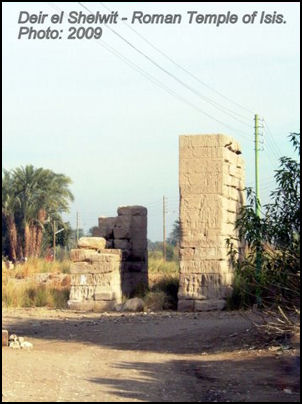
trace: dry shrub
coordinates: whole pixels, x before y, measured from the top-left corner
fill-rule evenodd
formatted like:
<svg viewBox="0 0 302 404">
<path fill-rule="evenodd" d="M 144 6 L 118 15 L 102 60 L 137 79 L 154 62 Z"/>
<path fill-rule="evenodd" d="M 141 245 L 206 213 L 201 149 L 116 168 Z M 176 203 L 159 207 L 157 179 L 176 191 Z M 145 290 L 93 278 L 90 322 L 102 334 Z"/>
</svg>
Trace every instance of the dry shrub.
<svg viewBox="0 0 302 404">
<path fill-rule="evenodd" d="M 13 270 L 9 272 L 17 278 L 20 279 L 26 278 L 38 273 L 70 273 L 70 260 L 60 261 L 48 261 L 42 258 L 31 258 L 23 264 L 17 264 Z"/>
<path fill-rule="evenodd" d="M 45 284 L 39 283 L 32 280 L 20 280 L 9 278 L 2 286 L 2 302 L 4 306 L 11 307 L 38 307 L 61 308 L 66 308 L 70 290 L 70 286 L 67 281 L 66 286 L 63 286 L 59 283 L 54 283 L 50 282 Z"/>
<path fill-rule="evenodd" d="M 161 258 L 157 258 L 155 257 L 149 256 L 148 263 L 148 271 L 150 276 L 156 276 L 158 273 L 161 277 L 165 274 L 171 274 L 178 275 L 179 271 L 179 265 L 178 261 L 165 261 Z"/>
<path fill-rule="evenodd" d="M 276 339 L 289 342 L 294 337 L 300 336 L 300 309 L 295 308 L 291 307 L 284 310 L 280 305 L 276 309 L 272 310 L 268 310 L 260 311 L 257 313 L 259 317 L 259 321 L 254 321 L 254 325 L 259 332 L 261 334 L 265 336 L 269 339 Z"/>
<path fill-rule="evenodd" d="M 162 291 L 157 290 L 159 291 L 151 291 L 147 293 L 144 299 L 144 308 L 151 311 L 160 311 L 164 309 L 165 303 L 167 298 L 166 294 Z"/>
</svg>

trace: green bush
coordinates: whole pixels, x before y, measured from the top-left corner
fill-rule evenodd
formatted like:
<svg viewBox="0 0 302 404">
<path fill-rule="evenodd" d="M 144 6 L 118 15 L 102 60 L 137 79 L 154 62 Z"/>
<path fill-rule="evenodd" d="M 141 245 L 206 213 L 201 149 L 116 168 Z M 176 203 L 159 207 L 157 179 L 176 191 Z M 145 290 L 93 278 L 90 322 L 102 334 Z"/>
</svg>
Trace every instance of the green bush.
<svg viewBox="0 0 302 404">
<path fill-rule="evenodd" d="M 255 196 L 249 189 L 248 196 L 248 204 L 242 208 L 240 215 L 236 223 L 241 243 L 244 242 L 246 246 L 243 254 L 234 248 L 238 240 L 234 244 L 234 239 L 229 239 L 228 244 L 230 258 L 235 268 L 235 276 L 233 294 L 228 300 L 228 307 L 233 308 L 247 307 L 257 303 L 258 307 L 283 308 L 284 310 L 295 311 L 300 305 L 300 180 L 300 165 L 298 161 L 287 157 L 281 157 L 279 169 L 275 171 L 276 190 L 271 193 L 271 202 L 263 207 L 262 217 L 258 217 L 254 211 L 255 201 Z M 291 134 L 291 141 L 296 151 L 300 152 L 299 134 Z"/>
</svg>

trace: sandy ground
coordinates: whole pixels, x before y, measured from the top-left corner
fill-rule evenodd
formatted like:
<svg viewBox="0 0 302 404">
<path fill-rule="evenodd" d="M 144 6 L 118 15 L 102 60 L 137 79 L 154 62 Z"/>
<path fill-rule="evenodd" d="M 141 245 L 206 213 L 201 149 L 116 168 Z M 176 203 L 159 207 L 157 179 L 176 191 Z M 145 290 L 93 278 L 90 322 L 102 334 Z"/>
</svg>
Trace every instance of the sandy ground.
<svg viewBox="0 0 302 404">
<path fill-rule="evenodd" d="M 3 348 L 2 367 L 2 401 L 7 402 L 144 402 L 299 402 L 299 361 L 297 349 L 264 343 L 257 335 L 248 318 L 237 312 L 187 313 L 168 312 L 147 314 L 95 313 L 77 313 L 69 311 L 38 309 L 3 309 L 3 327 L 33 343 L 33 350 L 28 351 Z"/>
</svg>

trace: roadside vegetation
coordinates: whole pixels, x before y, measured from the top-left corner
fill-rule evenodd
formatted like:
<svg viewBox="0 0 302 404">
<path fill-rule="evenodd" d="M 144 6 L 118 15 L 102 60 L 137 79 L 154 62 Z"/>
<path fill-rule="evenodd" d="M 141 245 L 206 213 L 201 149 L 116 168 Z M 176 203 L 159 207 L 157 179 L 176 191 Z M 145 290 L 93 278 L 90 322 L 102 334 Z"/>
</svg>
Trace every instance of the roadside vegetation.
<svg viewBox="0 0 302 404">
<path fill-rule="evenodd" d="M 66 308 L 70 290 L 70 278 L 69 274 L 70 260 L 49 262 L 42 258 L 33 258 L 25 263 L 17 265 L 14 268 L 8 269 L 5 264 L 2 267 L 2 305 L 5 307 L 39 307 L 46 306 L 50 308 Z"/>
<path fill-rule="evenodd" d="M 165 309 L 176 310 L 177 308 L 177 297 L 179 282 L 179 271 L 178 248 L 170 244 L 168 244 L 166 249 L 171 251 L 166 260 L 163 259 L 162 251 L 158 250 L 154 251 L 149 251 L 149 263 L 148 267 L 149 281 L 149 290 L 144 294 L 145 308 L 153 311 Z"/>
<path fill-rule="evenodd" d="M 247 308 L 256 304 L 265 316 L 265 325 L 264 330 L 268 333 L 283 335 L 291 332 L 297 332 L 300 326 L 300 164 L 298 160 L 282 156 L 278 170 L 275 173 L 276 189 L 271 192 L 271 202 L 261 208 L 262 213 L 260 219 L 255 213 L 255 195 L 249 190 L 247 204 L 242 210 L 236 226 L 239 231 L 239 240 L 245 244 L 244 252 L 240 255 L 234 246 L 238 240 L 229 239 L 228 242 L 230 258 L 235 268 L 235 279 L 233 293 L 228 303 L 230 309 Z M 289 138 L 298 156 L 300 155 L 300 138 L 298 133 L 292 133 Z"/>
</svg>

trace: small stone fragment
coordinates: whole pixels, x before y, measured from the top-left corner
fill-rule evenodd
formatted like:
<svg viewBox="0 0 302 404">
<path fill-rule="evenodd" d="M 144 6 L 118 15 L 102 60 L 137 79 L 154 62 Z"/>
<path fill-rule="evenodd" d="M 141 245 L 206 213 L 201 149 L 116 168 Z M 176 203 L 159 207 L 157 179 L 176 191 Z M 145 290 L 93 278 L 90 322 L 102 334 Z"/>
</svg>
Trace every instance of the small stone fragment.
<svg viewBox="0 0 302 404">
<path fill-rule="evenodd" d="M 128 300 L 127 300 L 123 307 L 123 311 L 129 311 L 136 312 L 143 311 L 144 306 L 144 302 L 142 299 L 138 298 L 133 298 Z"/>
<path fill-rule="evenodd" d="M 11 341 L 13 342 L 10 342 L 9 347 L 13 349 L 20 349 L 20 345 L 19 342 L 15 341 Z"/>
<path fill-rule="evenodd" d="M 22 345 L 20 345 L 22 349 L 25 349 L 29 350 L 33 348 L 33 344 L 27 341 L 25 341 L 20 344 Z"/>
</svg>

